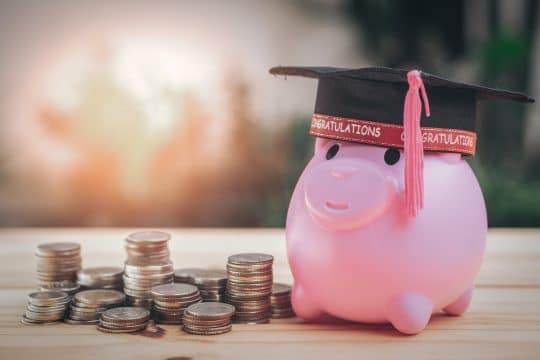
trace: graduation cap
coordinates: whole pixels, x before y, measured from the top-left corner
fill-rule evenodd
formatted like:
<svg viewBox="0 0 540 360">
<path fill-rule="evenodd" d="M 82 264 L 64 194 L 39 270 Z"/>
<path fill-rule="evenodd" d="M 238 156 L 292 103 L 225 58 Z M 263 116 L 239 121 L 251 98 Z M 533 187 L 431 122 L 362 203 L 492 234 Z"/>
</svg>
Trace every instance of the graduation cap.
<svg viewBox="0 0 540 360">
<path fill-rule="evenodd" d="M 377 67 L 353 69 L 330 67 L 301 67 L 282 66 L 269 69 L 273 75 L 298 76 L 318 79 L 318 87 L 314 113 L 312 117 L 310 134 L 320 137 L 403 149 L 405 156 L 405 194 L 408 211 L 414 217 L 423 206 L 423 159 L 424 151 L 435 151 L 460 153 L 464 155 L 474 155 L 476 148 L 476 105 L 479 100 L 497 99 L 524 102 L 535 102 L 533 99 L 521 93 L 452 81 L 417 70 L 407 70 Z"/>
</svg>

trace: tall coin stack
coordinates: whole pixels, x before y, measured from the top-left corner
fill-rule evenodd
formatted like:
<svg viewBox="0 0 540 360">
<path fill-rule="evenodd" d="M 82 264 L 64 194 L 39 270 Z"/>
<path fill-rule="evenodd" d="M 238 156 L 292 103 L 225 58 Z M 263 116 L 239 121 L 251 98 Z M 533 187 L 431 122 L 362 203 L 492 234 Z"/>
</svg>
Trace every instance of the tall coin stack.
<svg viewBox="0 0 540 360">
<path fill-rule="evenodd" d="M 278 283 L 274 283 L 272 288 L 271 301 L 272 318 L 287 318 L 296 316 L 292 307 L 291 300 L 291 288 L 289 285 Z"/>
<path fill-rule="evenodd" d="M 110 289 L 93 289 L 91 290 L 86 290 L 76 293 L 72 298 L 69 315 L 64 321 L 71 324 L 98 324 L 101 314 L 108 309 L 124 305 L 126 297 L 122 292 Z"/>
<path fill-rule="evenodd" d="M 86 268 L 79 270 L 77 274 L 78 282 L 82 289 L 109 289 L 122 290 L 123 286 L 123 282 L 122 277 L 123 273 L 123 269 L 118 267 L 95 267 L 91 268 Z"/>
<path fill-rule="evenodd" d="M 153 305 L 152 310 L 155 322 L 167 324 L 181 324 L 184 310 L 191 305 L 201 301 L 201 297 L 198 288 L 194 285 L 182 283 L 173 283 L 171 284 L 165 284 L 156 286 L 152 288 Z"/>
<path fill-rule="evenodd" d="M 124 283 L 124 291 L 127 296 L 127 303 L 134 306 L 140 306 L 150 309 L 152 305 L 152 287 L 162 284 L 172 283 L 174 278 L 174 269 L 169 257 L 168 241 L 171 239 L 168 233 L 157 231 L 143 231 L 130 234 L 127 238 L 125 247 L 127 254 L 127 259 L 125 263 L 123 279 Z"/>
<path fill-rule="evenodd" d="M 37 278 L 39 286 L 64 281 L 77 281 L 77 271 L 81 269 L 80 245 L 76 243 L 64 242 L 57 243 L 50 243 L 38 245 L 35 254 L 37 265 Z"/>
<path fill-rule="evenodd" d="M 184 311 L 183 320 L 183 330 L 188 333 L 196 335 L 216 335 L 225 333 L 230 331 L 232 327 L 231 318 L 235 312 L 235 307 L 229 304 L 214 302 L 208 302 L 191 305 Z"/>
<path fill-rule="evenodd" d="M 21 321 L 26 324 L 37 324 L 52 323 L 63 319 L 66 312 L 66 308 L 70 301 L 70 297 L 67 293 L 60 291 L 41 291 L 39 292 L 35 292 L 28 295 L 28 301 L 25 313 L 23 316 Z"/>
<path fill-rule="evenodd" d="M 268 322 L 271 315 L 271 303 L 270 296 L 272 292 L 273 276 L 272 268 L 273 262 L 273 256 L 265 254 L 253 253 L 245 253 L 229 256 L 227 266 L 228 280 L 226 285 L 225 300 L 236 308 L 234 319 L 236 322 L 247 323 L 263 323 Z"/>
<path fill-rule="evenodd" d="M 227 273 L 225 270 L 217 269 L 187 268 L 183 269 L 179 269 L 175 271 L 175 282 L 192 284 L 197 286 L 204 302 L 222 302 L 224 299 L 224 293 L 226 288 L 227 278 Z"/>
</svg>

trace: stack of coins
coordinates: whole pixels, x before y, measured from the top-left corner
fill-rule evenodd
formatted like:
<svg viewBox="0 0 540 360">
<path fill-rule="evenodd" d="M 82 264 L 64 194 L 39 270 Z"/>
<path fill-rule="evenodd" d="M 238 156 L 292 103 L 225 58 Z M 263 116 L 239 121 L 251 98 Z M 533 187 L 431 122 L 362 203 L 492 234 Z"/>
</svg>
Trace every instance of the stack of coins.
<svg viewBox="0 0 540 360">
<path fill-rule="evenodd" d="M 71 281 L 60 281 L 62 282 L 57 282 L 51 283 L 44 285 L 40 285 L 39 288 L 40 291 L 62 291 L 66 293 L 71 296 L 72 296 L 80 290 L 80 287 L 78 283 Z"/>
<path fill-rule="evenodd" d="M 28 301 L 25 313 L 23 316 L 21 321 L 26 324 L 39 324 L 52 323 L 63 319 L 68 305 L 70 301 L 70 297 L 67 293 L 60 291 L 42 291 L 38 292 L 34 292 L 28 295 Z"/>
<path fill-rule="evenodd" d="M 118 267 L 95 267 L 91 268 L 86 268 L 78 271 L 77 275 L 79 283 L 82 289 L 109 289 L 122 290 L 123 286 L 123 282 L 122 277 L 123 273 L 123 269 Z"/>
<path fill-rule="evenodd" d="M 152 288 L 153 306 L 153 314 L 155 322 L 166 324 L 181 324 L 184 311 L 187 307 L 201 301 L 200 293 L 197 287 L 190 284 L 175 283 L 171 284 L 158 285 Z"/>
<path fill-rule="evenodd" d="M 101 314 L 108 309 L 124 305 L 125 301 L 125 296 L 123 293 L 116 290 L 108 289 L 94 289 L 78 292 L 73 296 L 68 318 L 67 317 L 64 321 L 71 324 L 98 324 Z"/>
<path fill-rule="evenodd" d="M 126 239 L 125 249 L 128 257 L 127 262 L 133 265 L 146 265 L 165 264 L 169 262 L 170 253 L 168 247 L 168 242 L 170 239 L 170 234 L 159 231 L 141 231 L 130 234 Z"/>
<path fill-rule="evenodd" d="M 287 318 L 296 316 L 292 307 L 291 300 L 291 288 L 289 285 L 278 283 L 274 283 L 272 289 L 271 300 L 271 304 L 272 318 Z"/>
<path fill-rule="evenodd" d="M 97 326 L 97 329 L 103 332 L 110 333 L 129 333 L 144 330 L 148 325 L 150 317 L 150 311 L 144 308 L 138 307 L 116 307 L 118 308 L 109 309 L 102 313 Z"/>
<path fill-rule="evenodd" d="M 227 273 L 225 270 L 217 269 L 187 268 L 183 269 L 179 269 L 175 271 L 175 282 L 182 283 L 188 283 L 198 286 L 203 301 L 208 302 L 221 302 L 225 299 L 223 295 L 225 291 L 227 280 Z"/>
<path fill-rule="evenodd" d="M 271 305 L 270 296 L 272 291 L 273 277 L 272 267 L 273 263 L 273 256 L 265 254 L 253 253 L 245 253 L 229 256 L 227 265 L 228 279 L 226 287 L 225 298 L 226 302 L 235 306 L 236 310 L 234 317 L 235 321 L 243 323 L 263 323 L 268 322 L 271 315 Z"/>
<path fill-rule="evenodd" d="M 37 247 L 35 254 L 37 265 L 37 279 L 39 285 L 45 285 L 66 280 L 71 281 L 76 281 L 77 277 L 77 271 L 81 269 L 80 245 L 76 243 L 61 242 L 55 243 L 42 244 Z"/>
<path fill-rule="evenodd" d="M 235 312 L 235 308 L 228 304 L 217 302 L 209 302 L 205 303 L 200 303 L 189 306 L 185 311 L 183 317 L 183 330 L 188 333 L 196 335 L 213 335 L 222 334 L 230 331 L 232 327 L 231 322 L 231 318 Z"/>
<path fill-rule="evenodd" d="M 157 231 L 144 231 L 135 233 L 129 235 L 126 240 L 126 244 L 127 260 L 125 264 L 123 277 L 124 285 L 124 291 L 127 296 L 127 301 L 129 305 L 140 306 L 150 309 L 152 304 L 152 295 L 151 291 L 152 287 L 161 284 L 165 284 L 172 283 L 174 278 L 174 271 L 173 266 L 169 259 L 169 250 L 167 244 L 170 238 L 169 234 Z"/>
<path fill-rule="evenodd" d="M 179 269 L 175 270 L 174 277 L 174 282 L 177 283 L 185 283 L 194 284 L 194 280 L 196 276 L 200 275 L 204 270 L 203 268 L 181 268 L 183 269 Z"/>
</svg>

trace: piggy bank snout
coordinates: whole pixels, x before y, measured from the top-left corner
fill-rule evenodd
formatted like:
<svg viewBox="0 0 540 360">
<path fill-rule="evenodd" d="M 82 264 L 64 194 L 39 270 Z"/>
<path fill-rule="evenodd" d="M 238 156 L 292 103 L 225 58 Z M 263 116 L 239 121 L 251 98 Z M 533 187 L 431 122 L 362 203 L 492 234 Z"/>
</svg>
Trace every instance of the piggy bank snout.
<svg viewBox="0 0 540 360">
<path fill-rule="evenodd" d="M 306 178 L 304 193 L 306 206 L 311 215 L 326 227 L 337 229 L 353 229 L 367 224 L 373 221 L 383 213 L 390 205 L 396 192 L 396 181 L 388 174 L 371 162 L 363 160 L 352 160 L 344 159 L 328 161 L 315 166 Z"/>
</svg>

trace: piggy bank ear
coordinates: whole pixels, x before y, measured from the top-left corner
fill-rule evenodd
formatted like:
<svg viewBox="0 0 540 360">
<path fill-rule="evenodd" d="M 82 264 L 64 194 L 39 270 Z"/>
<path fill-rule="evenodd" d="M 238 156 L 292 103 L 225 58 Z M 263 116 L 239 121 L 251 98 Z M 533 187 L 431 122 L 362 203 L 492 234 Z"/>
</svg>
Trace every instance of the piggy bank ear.
<svg viewBox="0 0 540 360">
<path fill-rule="evenodd" d="M 331 140 L 329 139 L 324 138 L 316 137 L 315 144 L 315 153 L 317 153 L 321 151 L 323 151 Z"/>
</svg>

